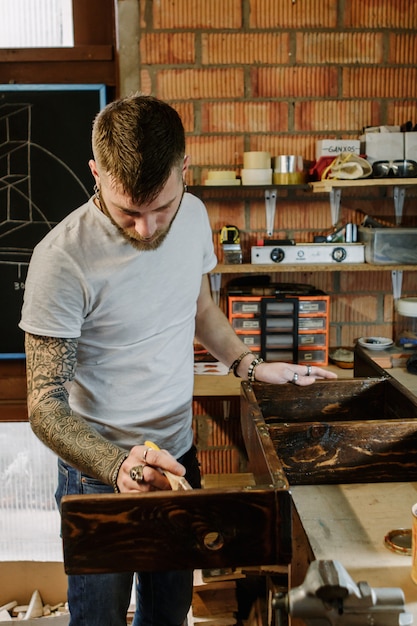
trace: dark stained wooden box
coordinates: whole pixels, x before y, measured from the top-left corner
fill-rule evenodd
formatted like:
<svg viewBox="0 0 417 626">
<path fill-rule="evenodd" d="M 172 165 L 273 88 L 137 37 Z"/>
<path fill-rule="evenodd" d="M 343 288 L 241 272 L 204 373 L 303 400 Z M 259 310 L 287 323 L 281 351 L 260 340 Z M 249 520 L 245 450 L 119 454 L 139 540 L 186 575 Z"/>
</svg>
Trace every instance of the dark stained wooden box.
<svg viewBox="0 0 417 626">
<path fill-rule="evenodd" d="M 285 478 L 291 485 L 339 483 L 356 483 L 390 481 L 417 481 L 417 406 L 415 398 L 406 388 L 389 376 L 331 381 L 321 381 L 307 387 L 242 383 L 242 427 L 249 458 L 258 474 L 262 472 L 261 462 L 252 451 L 254 435 L 261 441 L 270 441 Z M 272 465 L 265 456 L 264 469 Z"/>
<path fill-rule="evenodd" d="M 67 574 L 133 571 L 149 571 L 202 568 L 216 569 L 226 567 L 269 565 L 287 565 L 292 560 L 292 502 L 289 486 L 269 438 L 258 438 L 255 432 L 248 435 L 251 441 L 250 453 L 256 459 L 266 459 L 259 463 L 259 473 L 254 469 L 254 484 L 242 487 L 154 492 L 143 494 L 121 494 L 66 496 L 62 499 L 62 531 L 65 569 Z"/>
</svg>

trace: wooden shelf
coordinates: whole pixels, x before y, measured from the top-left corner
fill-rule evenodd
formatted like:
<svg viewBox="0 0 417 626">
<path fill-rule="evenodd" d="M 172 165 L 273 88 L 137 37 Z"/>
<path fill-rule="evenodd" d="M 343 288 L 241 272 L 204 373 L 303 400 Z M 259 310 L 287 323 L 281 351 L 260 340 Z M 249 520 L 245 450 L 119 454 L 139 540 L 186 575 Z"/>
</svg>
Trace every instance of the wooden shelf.
<svg viewBox="0 0 417 626">
<path fill-rule="evenodd" d="M 188 191 L 203 200 L 225 200 L 230 201 L 234 200 L 238 201 L 247 200 L 265 200 L 265 191 L 271 190 L 275 190 L 279 195 L 286 196 L 290 193 L 302 191 L 305 192 L 311 192 L 311 187 L 309 184 L 297 185 L 217 185 L 213 186 L 205 185 L 194 185 L 188 186 Z"/>
<path fill-rule="evenodd" d="M 417 186 L 417 178 L 380 178 L 382 179 L 366 178 L 368 179 L 340 180 L 328 179 L 310 183 L 313 192 L 318 193 L 328 193 L 330 197 L 330 203 L 332 222 L 335 227 L 339 220 L 341 189 L 379 187 L 393 187 L 394 191 L 393 195 L 396 221 L 397 226 L 401 224 L 406 187 Z"/>
<path fill-rule="evenodd" d="M 328 179 L 310 183 L 310 187 L 314 193 L 327 193 L 336 188 L 376 187 L 381 187 L 394 186 L 398 187 L 405 186 L 417 186 L 417 178 L 383 178 L 379 179 L 369 178 L 367 179 L 343 180 Z"/>
<path fill-rule="evenodd" d="M 313 272 L 362 271 L 417 271 L 417 265 L 375 265 L 367 263 L 345 263 L 326 264 L 284 264 L 280 263 L 276 264 L 219 264 L 212 270 L 211 274 L 252 274 L 281 272 Z"/>
</svg>

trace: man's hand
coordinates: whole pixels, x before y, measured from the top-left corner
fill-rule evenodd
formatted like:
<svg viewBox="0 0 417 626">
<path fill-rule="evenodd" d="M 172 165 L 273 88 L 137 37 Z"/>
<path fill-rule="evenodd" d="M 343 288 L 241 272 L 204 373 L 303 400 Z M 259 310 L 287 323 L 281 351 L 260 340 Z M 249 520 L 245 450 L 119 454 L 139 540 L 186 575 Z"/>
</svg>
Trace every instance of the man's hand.
<svg viewBox="0 0 417 626">
<path fill-rule="evenodd" d="M 262 363 L 256 366 L 256 380 L 260 382 L 266 382 L 276 384 L 284 384 L 289 382 L 301 386 L 307 386 L 312 384 L 318 380 L 327 379 L 337 379 L 337 374 L 323 368 L 315 366 L 291 364 L 282 362 L 271 362 L 267 363 Z M 252 358 L 252 357 L 245 359 L 245 363 Z"/>
<path fill-rule="evenodd" d="M 132 448 L 128 456 L 122 464 L 120 468 L 117 480 L 117 485 L 121 493 L 136 492 L 146 492 L 160 490 L 167 490 L 171 489 L 170 483 L 163 473 L 164 470 L 180 477 L 185 475 L 185 470 L 184 466 L 177 462 L 173 456 L 165 450 L 157 450 L 145 445 L 139 445 Z"/>
</svg>

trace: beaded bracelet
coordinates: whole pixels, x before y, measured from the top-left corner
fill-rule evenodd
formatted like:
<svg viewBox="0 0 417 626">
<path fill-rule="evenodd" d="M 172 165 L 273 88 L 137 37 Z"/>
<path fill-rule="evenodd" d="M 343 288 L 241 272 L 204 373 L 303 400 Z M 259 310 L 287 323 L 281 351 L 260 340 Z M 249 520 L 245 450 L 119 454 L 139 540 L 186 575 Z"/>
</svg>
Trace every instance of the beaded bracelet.
<svg viewBox="0 0 417 626">
<path fill-rule="evenodd" d="M 248 368 L 248 380 L 252 383 L 256 381 L 255 372 L 255 368 L 260 364 L 264 362 L 262 358 L 255 358 L 250 364 Z"/>
<path fill-rule="evenodd" d="M 248 355 L 251 354 L 251 351 L 245 351 L 232 363 L 229 369 L 229 372 L 233 372 L 233 373 L 235 377 L 239 377 L 238 372 L 237 374 L 237 369 L 242 360 Z"/>
</svg>

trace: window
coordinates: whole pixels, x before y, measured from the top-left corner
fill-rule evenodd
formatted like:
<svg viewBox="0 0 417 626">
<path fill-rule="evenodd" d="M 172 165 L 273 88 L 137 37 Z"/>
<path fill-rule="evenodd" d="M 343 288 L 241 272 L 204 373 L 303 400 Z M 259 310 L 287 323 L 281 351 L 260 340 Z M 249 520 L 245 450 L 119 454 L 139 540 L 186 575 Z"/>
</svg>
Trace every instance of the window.
<svg viewBox="0 0 417 626">
<path fill-rule="evenodd" d="M 1 527 L 0 540 L 0 561 L 28 560 L 41 561 L 62 561 L 62 547 L 59 535 L 60 518 L 54 497 L 57 478 L 57 457 L 35 437 L 28 423 L 2 423 L 0 433 L 0 475 L 1 479 L 0 510 Z"/>
<path fill-rule="evenodd" d="M 72 47 L 74 43 L 72 0 L 2 0 L 2 16 L 0 22 L 0 48 Z"/>
<path fill-rule="evenodd" d="M 105 84 L 109 90 L 109 99 L 118 93 L 117 25 L 116 20 L 117 0 L 0 0 L 0 84 L 59 84 Z"/>
</svg>

